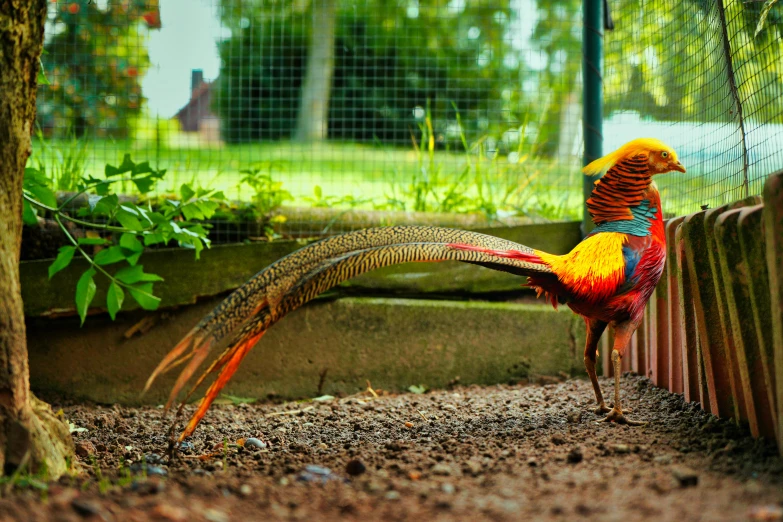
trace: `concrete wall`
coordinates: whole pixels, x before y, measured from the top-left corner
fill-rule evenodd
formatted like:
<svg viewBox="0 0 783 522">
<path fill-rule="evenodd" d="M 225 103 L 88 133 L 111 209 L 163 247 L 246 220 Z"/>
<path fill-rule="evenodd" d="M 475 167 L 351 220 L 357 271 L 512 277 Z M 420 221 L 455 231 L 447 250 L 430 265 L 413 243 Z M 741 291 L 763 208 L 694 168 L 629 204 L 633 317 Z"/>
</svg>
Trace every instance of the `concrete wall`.
<svg viewBox="0 0 783 522">
<path fill-rule="evenodd" d="M 567 309 L 556 312 L 522 288 L 523 278 L 470 265 L 455 263 L 412 263 L 376 271 L 347 282 L 325 299 L 316 300 L 275 325 L 247 358 L 226 392 L 247 397 L 263 397 L 272 394 L 287 398 L 315 397 L 322 373 L 326 371 L 321 393 L 353 393 L 366 387 L 366 380 L 383 389 L 402 390 L 415 383 L 440 388 L 451 382 L 491 384 L 537 378 L 542 375 L 574 374 L 583 372 L 584 323 Z M 203 252 L 199 262 L 189 250 L 150 251 L 143 256 L 144 271 L 161 275 L 166 280 L 155 289 L 163 303 L 156 313 L 138 310 L 129 298 L 113 323 L 103 309 L 106 283 L 102 281 L 85 325 L 80 328 L 73 304 L 75 283 L 87 265 L 78 261 L 49 281 L 46 270 L 51 261 L 24 262 L 21 266 L 24 303 L 27 314 L 32 388 L 96 402 L 134 404 L 163 402 L 175 376 L 165 376 L 143 399 L 139 394 L 146 379 L 163 356 L 227 294 L 265 266 L 302 246 L 298 241 L 222 246 Z M 579 240 L 578 222 L 493 229 L 493 234 L 558 253 L 568 252 Z"/>
</svg>

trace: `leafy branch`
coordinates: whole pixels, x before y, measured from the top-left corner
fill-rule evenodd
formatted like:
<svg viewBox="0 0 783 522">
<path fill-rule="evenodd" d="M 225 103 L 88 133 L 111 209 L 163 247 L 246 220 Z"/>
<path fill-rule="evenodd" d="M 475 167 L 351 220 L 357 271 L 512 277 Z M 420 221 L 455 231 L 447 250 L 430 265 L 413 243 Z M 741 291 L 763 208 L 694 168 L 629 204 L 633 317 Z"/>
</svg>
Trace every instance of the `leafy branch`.
<svg viewBox="0 0 783 522">
<path fill-rule="evenodd" d="M 100 273 L 109 281 L 106 297 L 106 306 L 112 320 L 123 306 L 126 290 L 143 309 L 156 310 L 161 300 L 154 293 L 153 284 L 164 280 L 160 276 L 144 272 L 142 265 L 138 263 L 146 247 L 157 245 L 165 246 L 174 240 L 179 246 L 193 249 L 198 260 L 201 250 L 210 246 L 207 228 L 201 221 L 212 217 L 225 198 L 222 192 L 193 188 L 185 183 L 180 187 L 179 199 L 165 199 L 154 208 L 149 200 L 143 205 L 121 200 L 111 189 L 113 184 L 131 182 L 142 195 L 150 193 L 157 182 L 165 176 L 166 170 L 155 170 L 146 162 L 135 164 L 127 153 L 119 166 L 105 165 L 105 179 L 83 177 L 76 191 L 59 203 L 48 178 L 37 169 L 29 168 L 25 169 L 23 197 L 23 218 L 26 225 L 38 226 L 39 214 L 51 214 L 70 244 L 60 247 L 58 254 L 48 269 L 49 278 L 69 266 L 77 253 L 91 265 L 81 276 L 76 284 L 75 299 L 76 308 L 83 324 L 97 290 L 95 276 Z M 88 230 L 86 237 L 76 238 L 64 223 L 66 220 Z M 127 264 L 112 274 L 105 267 L 123 262 Z M 73 209 L 75 203 L 86 196 L 87 204 Z M 92 247 L 96 251 L 92 256 L 84 247 Z"/>
</svg>

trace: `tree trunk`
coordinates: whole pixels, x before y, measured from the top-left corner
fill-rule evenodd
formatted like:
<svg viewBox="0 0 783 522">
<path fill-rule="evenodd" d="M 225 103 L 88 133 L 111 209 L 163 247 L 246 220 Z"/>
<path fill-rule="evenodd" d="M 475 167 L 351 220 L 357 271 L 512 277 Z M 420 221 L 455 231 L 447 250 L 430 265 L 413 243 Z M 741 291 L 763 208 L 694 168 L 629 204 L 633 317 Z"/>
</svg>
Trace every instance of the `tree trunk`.
<svg viewBox="0 0 783 522">
<path fill-rule="evenodd" d="M 312 7 L 312 30 L 308 56 L 306 74 L 302 87 L 301 101 L 298 116 L 295 137 L 296 141 L 305 142 L 322 140 L 327 138 L 329 101 L 334 67 L 334 54 L 336 15 L 335 0 L 313 0 Z"/>
<path fill-rule="evenodd" d="M 33 397 L 29 389 L 29 375 L 24 316 L 20 287 L 19 266 L 22 225 L 22 188 L 25 165 L 31 152 L 31 132 L 35 116 L 35 104 L 39 61 L 44 39 L 44 25 L 47 9 L 47 0 L 0 1 L 0 465 L 6 474 L 27 463 L 32 471 L 45 470 L 53 478 L 65 472 L 67 456 L 72 454 L 73 444 L 66 424 L 53 414 L 50 407 Z"/>
</svg>

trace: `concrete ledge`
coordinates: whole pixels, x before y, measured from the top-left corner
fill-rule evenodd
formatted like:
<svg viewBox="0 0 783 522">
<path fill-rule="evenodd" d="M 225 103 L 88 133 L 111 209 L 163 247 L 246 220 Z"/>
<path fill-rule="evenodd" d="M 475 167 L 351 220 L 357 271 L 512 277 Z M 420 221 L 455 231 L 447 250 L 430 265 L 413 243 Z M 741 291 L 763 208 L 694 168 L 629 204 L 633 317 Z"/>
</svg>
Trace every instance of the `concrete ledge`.
<svg viewBox="0 0 783 522">
<path fill-rule="evenodd" d="M 201 253 L 201 260 L 195 260 L 192 251 L 184 249 L 151 250 L 145 253 L 140 260 L 146 272 L 160 275 L 165 281 L 156 285 L 156 292 L 162 299 L 161 308 L 197 303 L 199 298 L 223 294 L 238 287 L 263 268 L 307 244 L 299 241 L 278 241 L 280 242 L 216 246 Z M 517 276 L 463 263 L 446 262 L 442 263 L 412 263 L 394 266 L 368 273 L 344 283 L 340 288 L 354 292 L 381 294 L 482 294 L 502 292 L 530 292 L 521 288 L 526 279 Z M 20 264 L 23 299 L 26 317 L 75 314 L 74 297 L 76 283 L 81 273 L 89 267 L 83 260 L 78 259 L 49 281 L 47 270 L 52 260 L 27 261 Z M 566 253 L 581 240 L 578 222 L 534 225 L 476 230 L 557 254 Z M 103 313 L 107 280 L 97 276 L 98 288 L 90 313 Z M 123 310 L 132 310 L 137 307 L 133 299 L 126 299 Z"/>
<path fill-rule="evenodd" d="M 247 358 L 225 392 L 244 397 L 265 397 L 271 394 L 289 399 L 316 396 L 321 373 L 327 371 L 321 394 L 353 393 L 365 388 L 367 378 L 379 389 L 402 390 L 415 383 L 442 388 L 458 376 L 461 384 L 489 384 L 522 380 L 540 375 L 582 374 L 582 345 L 585 333 L 583 321 L 568 310 L 555 311 L 547 305 L 370 298 L 346 298 L 334 300 L 320 299 L 292 313 L 272 328 Z M 220 299 L 212 299 L 180 310 L 150 314 L 139 312 L 126 314 L 113 323 L 105 315 L 90 319 L 81 330 L 73 317 L 28 320 L 32 389 L 104 403 L 158 404 L 164 401 L 176 375 L 166 375 L 143 399 L 139 394 L 146 379 L 159 360 Z M 126 339 L 123 334 L 135 323 L 149 317 L 153 326 L 144 334 Z"/>
</svg>

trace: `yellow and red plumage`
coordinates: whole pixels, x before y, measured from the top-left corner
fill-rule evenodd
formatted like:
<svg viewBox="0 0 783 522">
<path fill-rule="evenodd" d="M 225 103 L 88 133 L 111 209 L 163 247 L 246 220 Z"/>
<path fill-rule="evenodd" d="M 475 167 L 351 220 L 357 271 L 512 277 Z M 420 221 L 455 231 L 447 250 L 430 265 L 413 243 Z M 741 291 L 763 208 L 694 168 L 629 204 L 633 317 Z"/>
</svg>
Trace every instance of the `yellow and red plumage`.
<svg viewBox="0 0 783 522">
<path fill-rule="evenodd" d="M 222 349 L 222 353 L 202 374 L 188 395 L 210 374 L 220 372 L 181 435 L 180 440 L 192 433 L 214 399 L 235 372 L 244 356 L 276 321 L 316 296 L 343 281 L 372 269 L 405 262 L 454 260 L 527 276 L 529 286 L 544 294 L 553 305 L 564 303 L 586 320 L 588 331 L 585 352 L 585 365 L 595 390 L 599 413 L 609 413 L 605 420 L 630 423 L 620 409 L 619 390 L 620 361 L 642 316 L 645 305 L 661 276 L 665 260 L 665 238 L 660 197 L 651 176 L 675 170 L 685 172 L 674 151 L 657 139 L 642 138 L 631 142 L 586 166 L 582 171 L 589 175 L 602 175 L 586 204 L 596 228 L 567 255 L 554 255 L 498 238 L 474 232 L 435 227 L 388 227 L 363 230 L 326 239 L 308 246 L 270 265 L 237 290 L 201 321 L 159 364 L 146 384 L 148 388 L 157 375 L 189 360 L 174 386 L 167 406 L 171 404 L 213 348 Z M 615 329 L 615 345 L 612 355 L 615 372 L 615 404 L 611 410 L 605 405 L 595 371 L 598 339 L 609 324 Z"/>
</svg>

